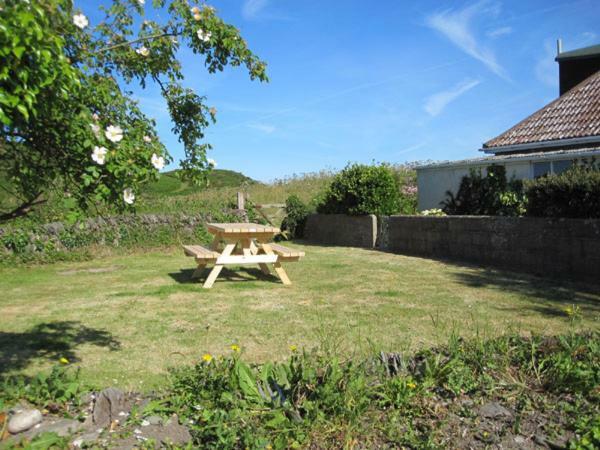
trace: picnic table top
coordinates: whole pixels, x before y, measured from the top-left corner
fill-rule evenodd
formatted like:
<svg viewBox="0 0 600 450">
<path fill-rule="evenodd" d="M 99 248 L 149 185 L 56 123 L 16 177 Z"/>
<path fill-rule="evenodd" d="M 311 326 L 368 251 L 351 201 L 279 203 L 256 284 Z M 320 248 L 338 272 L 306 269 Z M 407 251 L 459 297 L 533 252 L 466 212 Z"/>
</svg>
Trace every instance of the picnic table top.
<svg viewBox="0 0 600 450">
<path fill-rule="evenodd" d="M 274 234 L 280 232 L 280 229 L 276 227 L 263 225 L 254 223 L 207 223 L 207 228 L 210 233 L 224 233 L 228 234 L 245 233 L 270 233 Z"/>
</svg>

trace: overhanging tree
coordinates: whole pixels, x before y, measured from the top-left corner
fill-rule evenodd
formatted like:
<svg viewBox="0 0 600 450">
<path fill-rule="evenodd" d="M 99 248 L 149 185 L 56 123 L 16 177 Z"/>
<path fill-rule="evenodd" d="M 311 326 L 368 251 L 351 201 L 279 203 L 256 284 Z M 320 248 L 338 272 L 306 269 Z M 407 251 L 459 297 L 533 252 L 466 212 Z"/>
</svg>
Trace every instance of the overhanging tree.
<svg viewBox="0 0 600 450">
<path fill-rule="evenodd" d="M 221 71 L 228 65 L 245 67 L 253 80 L 267 81 L 266 64 L 251 52 L 235 27 L 222 21 L 211 6 L 193 6 L 186 0 L 153 0 L 152 5 L 146 5 L 144 0 L 113 0 L 110 6 L 103 8 L 105 18 L 95 25 L 69 0 L 7 0 L 0 8 L 0 171 L 8 176 L 12 192 L 21 202 L 14 209 L 0 213 L 0 220 L 8 220 L 27 213 L 32 207 L 43 201 L 47 192 L 54 189 L 77 201 L 81 209 L 100 202 L 113 204 L 122 209 L 130 208 L 141 185 L 158 177 L 158 171 L 172 158 L 157 136 L 154 121 L 141 112 L 126 88 L 137 81 L 144 89 L 149 82 L 158 85 L 168 107 L 174 130 L 185 150 L 185 158 L 181 161 L 182 175 L 195 183 L 201 184 L 212 166 L 206 154 L 211 145 L 203 141 L 205 127 L 215 120 L 216 110 L 206 105 L 206 99 L 183 85 L 183 72 L 177 53 L 181 47 L 186 47 L 203 59 L 209 73 Z M 165 18 L 159 22 L 146 19 L 146 9 L 158 9 Z"/>
</svg>

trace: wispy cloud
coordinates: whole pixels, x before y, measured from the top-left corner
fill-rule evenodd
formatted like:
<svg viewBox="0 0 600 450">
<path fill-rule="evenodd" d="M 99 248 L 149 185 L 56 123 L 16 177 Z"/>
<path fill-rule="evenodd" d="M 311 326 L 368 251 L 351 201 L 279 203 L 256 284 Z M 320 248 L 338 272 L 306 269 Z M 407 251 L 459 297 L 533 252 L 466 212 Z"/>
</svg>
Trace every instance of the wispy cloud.
<svg viewBox="0 0 600 450">
<path fill-rule="evenodd" d="M 276 128 L 274 125 L 262 123 L 250 123 L 246 125 L 250 128 L 257 130 L 262 132 L 266 134 L 270 134 L 274 132 Z"/>
<path fill-rule="evenodd" d="M 493 51 L 478 40 L 472 27 L 474 19 L 487 15 L 495 16 L 499 13 L 498 5 L 485 0 L 483 0 L 459 10 L 448 10 L 432 14 L 426 18 L 426 24 L 442 34 L 447 38 L 455 45 L 467 54 L 480 61 L 494 73 L 503 78 L 508 79 L 508 76 L 504 68 L 499 64 Z"/>
<path fill-rule="evenodd" d="M 508 26 L 502 26 L 504 27 L 495 28 L 491 30 L 490 30 L 485 34 L 489 37 L 493 39 L 501 37 L 512 33 L 512 27 Z"/>
<path fill-rule="evenodd" d="M 556 49 L 552 40 L 546 40 L 544 43 L 544 51 L 542 56 L 538 59 L 534 69 L 535 71 L 536 78 L 544 84 L 551 87 L 557 87 L 559 82 L 558 73 L 558 66 L 554 59 L 556 53 Z"/>
<path fill-rule="evenodd" d="M 242 9 L 242 13 L 243 17 L 247 20 L 251 20 L 256 19 L 268 4 L 270 0 L 245 0 Z"/>
<path fill-rule="evenodd" d="M 440 114 L 446 107 L 450 103 L 471 89 L 480 84 L 480 80 L 465 80 L 449 89 L 439 92 L 430 96 L 425 100 L 424 109 L 428 114 L 434 117 Z"/>
</svg>

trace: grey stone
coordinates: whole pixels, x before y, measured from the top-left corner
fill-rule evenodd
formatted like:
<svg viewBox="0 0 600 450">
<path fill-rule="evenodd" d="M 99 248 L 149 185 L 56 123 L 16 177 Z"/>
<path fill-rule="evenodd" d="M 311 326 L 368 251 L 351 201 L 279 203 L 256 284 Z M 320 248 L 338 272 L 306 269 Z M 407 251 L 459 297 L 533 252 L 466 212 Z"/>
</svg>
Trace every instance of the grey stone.
<svg viewBox="0 0 600 450">
<path fill-rule="evenodd" d="M 123 411 L 129 413 L 130 409 L 130 404 L 123 392 L 115 388 L 108 388 L 97 394 L 95 401 L 92 415 L 94 425 L 101 427 L 109 426 L 113 420 L 121 420 L 119 413 Z"/>
<path fill-rule="evenodd" d="M 153 415 L 154 416 L 149 416 L 145 418 L 151 426 L 152 425 L 159 425 L 163 423 L 163 421 L 162 417 Z"/>
<path fill-rule="evenodd" d="M 496 402 L 491 402 L 493 403 L 488 403 L 479 408 L 479 414 L 486 418 L 492 419 L 505 418 L 512 418 L 513 414 L 506 408 Z"/>
<path fill-rule="evenodd" d="M 82 423 L 76 420 L 63 418 L 64 419 L 53 420 L 55 421 L 42 422 L 39 427 L 31 429 L 27 434 L 30 438 L 35 436 L 41 433 L 49 432 L 53 432 L 61 436 L 68 436 L 80 431 L 85 427 Z"/>
<path fill-rule="evenodd" d="M 100 436 L 101 433 L 97 431 L 91 431 L 93 432 L 88 432 L 79 436 L 75 439 L 72 442 L 73 447 L 78 448 L 79 448 L 86 444 L 91 444 L 96 442 Z"/>
<path fill-rule="evenodd" d="M 165 423 L 165 425 L 151 425 L 142 429 L 141 436 L 148 439 L 152 439 L 165 445 L 170 445 L 181 446 L 186 444 L 191 441 L 192 437 L 187 428 L 179 423 L 176 415 Z"/>
<path fill-rule="evenodd" d="M 40 423 L 43 419 L 42 415 L 40 411 L 36 409 L 30 410 L 20 410 L 13 415 L 10 419 L 8 423 L 8 428 L 9 433 L 14 434 L 20 433 L 25 431 Z"/>
</svg>

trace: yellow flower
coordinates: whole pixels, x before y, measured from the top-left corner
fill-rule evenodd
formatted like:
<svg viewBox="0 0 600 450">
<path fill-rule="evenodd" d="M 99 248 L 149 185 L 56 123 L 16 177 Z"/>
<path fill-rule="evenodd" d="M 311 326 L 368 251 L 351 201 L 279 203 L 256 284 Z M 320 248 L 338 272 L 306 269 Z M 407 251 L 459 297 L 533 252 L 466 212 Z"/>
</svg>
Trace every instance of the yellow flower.
<svg viewBox="0 0 600 450">
<path fill-rule="evenodd" d="M 295 345 L 291 345 L 290 344 L 289 349 L 293 352 L 297 351 L 297 346 Z"/>
<path fill-rule="evenodd" d="M 407 386 L 410 389 L 414 389 L 416 388 L 416 384 L 413 382 L 409 382 L 408 381 Z"/>
<path fill-rule="evenodd" d="M 209 363 L 213 360 L 213 356 L 211 354 L 207 353 L 202 356 L 202 360 L 208 363 Z"/>
<path fill-rule="evenodd" d="M 69 364 L 69 360 L 67 358 L 63 357 L 62 356 L 59 360 L 60 363 L 63 364 Z"/>
<path fill-rule="evenodd" d="M 233 343 L 230 347 L 232 351 L 236 352 L 240 352 L 240 347 L 238 345 L 234 344 Z"/>
</svg>

